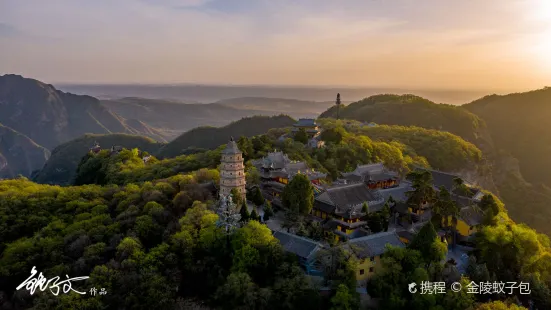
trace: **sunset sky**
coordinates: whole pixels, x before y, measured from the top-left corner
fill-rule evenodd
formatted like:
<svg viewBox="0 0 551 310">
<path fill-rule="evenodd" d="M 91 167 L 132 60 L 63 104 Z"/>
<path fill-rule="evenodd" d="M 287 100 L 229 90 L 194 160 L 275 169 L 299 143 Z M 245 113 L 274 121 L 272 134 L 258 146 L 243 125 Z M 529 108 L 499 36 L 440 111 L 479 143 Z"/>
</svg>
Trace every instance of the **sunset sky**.
<svg viewBox="0 0 551 310">
<path fill-rule="evenodd" d="M 551 85 L 551 0 L 234 0 L 0 0 L 0 74 L 13 73 L 39 79 L 49 83 L 177 83 L 311 85 L 332 86 L 400 87 L 434 89 L 526 90 Z"/>
</svg>

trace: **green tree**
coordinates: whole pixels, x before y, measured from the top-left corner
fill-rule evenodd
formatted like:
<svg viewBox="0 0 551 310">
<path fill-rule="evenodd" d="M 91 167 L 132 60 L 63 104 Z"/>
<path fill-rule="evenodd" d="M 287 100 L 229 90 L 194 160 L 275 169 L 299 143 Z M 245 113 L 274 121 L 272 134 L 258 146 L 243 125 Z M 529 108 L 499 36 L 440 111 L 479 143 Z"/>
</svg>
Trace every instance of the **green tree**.
<svg viewBox="0 0 551 310">
<path fill-rule="evenodd" d="M 422 255 L 428 266 L 432 263 L 437 263 L 444 259 L 447 252 L 447 248 L 445 244 L 439 240 L 437 233 L 433 225 L 430 221 L 423 226 L 419 232 L 414 238 L 409 246 L 411 249 L 418 250 Z"/>
<path fill-rule="evenodd" d="M 264 221 L 268 221 L 270 217 L 272 217 L 274 214 L 274 212 L 270 201 L 266 200 L 266 203 L 264 207 L 264 212 L 263 219 Z"/>
<path fill-rule="evenodd" d="M 462 289 L 462 290 L 458 292 L 454 292 L 449 290 L 444 294 L 439 302 L 443 309 L 458 310 L 470 309 L 474 305 L 475 299 L 474 294 L 470 293 L 466 289 Z M 461 286 L 464 288 L 468 286 L 471 281 L 467 278 L 463 277 L 460 281 Z"/>
<path fill-rule="evenodd" d="M 243 222 L 247 222 L 250 218 L 250 216 L 246 202 L 243 202 L 243 203 L 240 209 L 241 221 Z"/>
<path fill-rule="evenodd" d="M 282 224 L 282 228 L 286 228 L 288 233 L 289 232 L 293 229 L 298 228 L 302 225 L 302 220 L 301 215 L 296 212 L 292 210 L 286 210 L 284 214 L 284 220 Z"/>
<path fill-rule="evenodd" d="M 491 302 L 486 303 L 482 304 L 480 304 L 474 309 L 477 310 L 523 310 L 527 309 L 527 308 L 510 303 L 509 304 L 505 303 L 502 301 L 493 301 Z"/>
<path fill-rule="evenodd" d="M 368 202 L 364 202 L 362 205 L 362 213 L 366 213 L 364 214 L 367 215 L 369 214 L 369 207 L 367 203 Z"/>
<path fill-rule="evenodd" d="M 301 143 L 306 144 L 308 141 L 309 137 L 307 133 L 304 128 L 300 128 L 299 131 L 296 132 L 294 136 L 294 140 Z"/>
<path fill-rule="evenodd" d="M 245 174 L 246 178 L 246 184 L 249 185 L 259 185 L 261 180 L 260 175 L 260 174 L 257 168 L 253 166 L 249 166 L 251 167 L 248 167 Z"/>
<path fill-rule="evenodd" d="M 432 207 L 433 214 L 439 216 L 443 219 L 444 223 L 444 227 L 448 228 L 451 224 L 449 221 L 450 217 L 457 217 L 459 213 L 459 210 L 455 201 L 453 201 L 449 192 L 445 187 L 441 187 L 435 200 Z"/>
<path fill-rule="evenodd" d="M 332 143 L 338 144 L 342 141 L 345 134 L 345 130 L 341 127 L 334 127 L 336 128 L 331 128 L 323 130 L 320 136 L 321 140 Z"/>
<path fill-rule="evenodd" d="M 259 216 L 257 212 L 256 207 L 253 207 L 253 209 L 249 216 L 251 220 L 259 221 Z"/>
<path fill-rule="evenodd" d="M 237 141 L 237 144 L 243 155 L 244 161 L 250 160 L 250 159 L 254 158 L 254 150 L 253 145 L 250 139 L 245 136 L 241 136 Z"/>
<path fill-rule="evenodd" d="M 244 199 L 244 198 L 241 194 L 237 188 L 232 188 L 230 192 L 231 196 L 232 196 L 232 200 L 236 205 L 240 205 L 243 203 Z"/>
<path fill-rule="evenodd" d="M 383 207 L 383 208 L 381 211 L 381 218 L 383 225 L 383 229 L 384 231 L 388 231 L 389 223 L 391 214 L 390 213 L 390 208 L 387 201 Z"/>
<path fill-rule="evenodd" d="M 215 295 L 215 299 L 220 306 L 224 309 L 252 309 L 256 308 L 257 296 L 256 296 L 258 288 L 247 273 L 241 272 L 230 273 L 225 282 L 217 291 Z"/>
<path fill-rule="evenodd" d="M 253 189 L 253 194 L 252 201 L 256 206 L 260 206 L 263 205 L 265 200 L 259 187 L 255 187 L 254 191 Z"/>
<path fill-rule="evenodd" d="M 287 209 L 292 210 L 303 215 L 309 214 L 313 207 L 314 197 L 314 192 L 313 187 L 310 181 L 306 175 L 300 173 L 295 175 L 289 183 L 284 189 L 282 195 L 282 203 Z"/>
<path fill-rule="evenodd" d="M 340 284 L 337 289 L 337 291 L 335 295 L 331 298 L 331 303 L 332 305 L 331 310 L 352 310 L 353 296 L 350 294 L 349 289 L 346 285 L 342 284 Z"/>
<path fill-rule="evenodd" d="M 433 183 L 432 174 L 428 171 L 424 170 L 422 171 L 414 171 L 410 173 L 406 177 L 406 179 L 412 182 L 413 190 L 406 192 L 408 205 L 411 206 L 414 212 L 420 208 L 422 204 L 427 203 L 433 203 L 435 195 L 435 191 L 433 187 Z"/>
</svg>

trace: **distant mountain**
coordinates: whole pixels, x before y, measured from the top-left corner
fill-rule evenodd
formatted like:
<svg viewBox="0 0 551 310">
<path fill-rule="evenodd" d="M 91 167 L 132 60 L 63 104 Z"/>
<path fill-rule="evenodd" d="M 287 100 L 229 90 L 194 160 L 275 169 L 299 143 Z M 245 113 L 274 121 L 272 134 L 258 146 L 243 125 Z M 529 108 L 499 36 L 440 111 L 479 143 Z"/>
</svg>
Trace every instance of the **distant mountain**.
<svg viewBox="0 0 551 310">
<path fill-rule="evenodd" d="M 96 85 L 61 84 L 56 85 L 59 89 L 73 93 L 93 96 L 99 98 L 139 97 L 146 98 L 167 98 L 188 103 L 198 102 L 205 103 L 210 103 L 230 98 L 251 97 L 276 98 L 291 98 L 299 100 L 316 101 L 320 102 L 327 101 L 332 101 L 336 98 L 336 94 L 340 93 L 343 101 L 357 101 L 368 96 L 385 93 L 414 93 L 430 99 L 435 102 L 445 102 L 453 104 L 462 104 L 487 95 L 488 91 L 452 90 L 431 90 L 363 87 L 324 87 L 290 86 L 213 85 L 193 85 L 189 84 L 171 85 L 146 85 L 142 84 Z"/>
<path fill-rule="evenodd" d="M 10 128 L 0 124 L 0 178 L 12 178 L 21 175 L 29 176 L 35 169 L 40 169 L 49 157 L 50 156 L 50 152 L 36 143 L 26 136 Z"/>
<path fill-rule="evenodd" d="M 221 105 L 209 104 L 188 104 L 171 101 L 154 99 L 136 98 L 124 98 L 115 100 L 105 100 L 101 101 L 102 105 L 108 109 L 125 118 L 136 119 L 163 130 L 172 130 L 163 133 L 172 138 L 190 129 L 201 126 L 223 126 L 247 116 L 252 116 L 262 114 L 270 114 L 263 111 L 243 110 Z"/>
<path fill-rule="evenodd" d="M 288 99 L 252 97 L 237 98 L 224 100 L 209 104 L 188 104 L 174 101 L 129 97 L 115 100 L 102 100 L 101 102 L 106 108 L 127 119 L 137 119 L 159 129 L 159 134 L 170 139 L 190 129 L 202 126 L 224 126 L 241 118 L 258 115 L 275 116 L 283 113 L 297 118 L 302 117 L 314 118 L 330 106 L 331 102 L 317 102 Z M 136 127 L 133 123 L 129 126 Z"/>
<path fill-rule="evenodd" d="M 137 131 L 126 126 L 121 118 L 102 106 L 96 98 L 65 93 L 57 90 L 52 86 L 33 79 L 24 78 L 16 75 L 5 75 L 0 77 L 0 123 L 26 135 L 40 145 L 50 149 L 62 143 L 87 133 L 132 133 Z"/>
<path fill-rule="evenodd" d="M 238 109 L 243 109 L 265 111 L 273 113 L 284 113 L 294 117 L 307 117 L 314 118 L 321 113 L 333 105 L 334 105 L 334 101 L 326 101 L 320 102 L 290 99 L 275 98 L 255 97 L 244 97 L 240 98 L 236 98 L 217 101 L 215 104 L 227 106 Z"/>
<path fill-rule="evenodd" d="M 139 120 L 127 120 L 117 115 L 100 104 L 96 98 L 61 92 L 52 86 L 33 79 L 26 78 L 16 75 L 2 75 L 0 79 L 0 122 L 3 126 L 0 132 L 0 139 L 2 146 L 0 164 L 3 168 L 0 176 L 23 174 L 30 177 L 32 170 L 40 169 L 48 157 L 44 157 L 44 150 L 50 150 L 62 143 L 78 137 L 88 133 L 97 133 L 101 134 L 120 133 L 143 135 L 166 142 L 164 133 Z"/>
<path fill-rule="evenodd" d="M 154 128 L 140 120 L 136 119 L 128 119 L 123 122 L 131 132 L 132 134 L 145 136 L 150 137 L 159 142 L 166 143 L 168 138 L 174 134 L 165 131 L 161 129 Z"/>
<path fill-rule="evenodd" d="M 198 127 L 183 134 L 174 140 L 162 147 L 157 155 L 164 158 L 177 156 L 186 153 L 190 150 L 197 149 L 210 149 L 215 148 L 225 143 L 232 136 L 236 138 L 243 136 L 249 137 L 265 133 L 272 128 L 282 128 L 292 126 L 296 121 L 292 118 L 286 115 L 281 115 L 277 116 L 257 116 L 241 119 L 223 127 Z"/>
<path fill-rule="evenodd" d="M 103 135 L 91 134 L 86 135 L 67 142 L 60 145 L 53 150 L 50 157 L 42 169 L 33 176 L 34 181 L 39 183 L 67 185 L 71 182 L 76 172 L 79 162 L 88 152 L 95 142 L 99 143 L 101 147 L 107 149 L 113 146 L 121 146 L 129 149 L 136 148 L 151 153 L 155 153 L 163 145 L 150 138 L 139 136 L 124 134 L 107 134 Z"/>
</svg>

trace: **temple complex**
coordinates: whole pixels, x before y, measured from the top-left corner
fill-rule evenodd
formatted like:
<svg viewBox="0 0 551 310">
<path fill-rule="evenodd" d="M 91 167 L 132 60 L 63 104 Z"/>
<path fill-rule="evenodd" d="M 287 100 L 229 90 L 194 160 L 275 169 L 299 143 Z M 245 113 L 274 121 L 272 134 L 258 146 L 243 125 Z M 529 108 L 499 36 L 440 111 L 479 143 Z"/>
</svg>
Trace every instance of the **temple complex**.
<svg viewBox="0 0 551 310">
<path fill-rule="evenodd" d="M 358 165 L 353 172 L 346 173 L 342 173 L 343 179 L 348 183 L 353 183 L 362 182 L 366 184 L 371 189 L 386 189 L 395 187 L 399 186 L 400 178 L 398 174 L 390 171 L 384 167 L 383 163 L 374 163 L 376 164 Z"/>
<path fill-rule="evenodd" d="M 331 218 L 324 226 L 327 231 L 332 232 L 338 237 L 343 240 L 351 239 L 363 236 L 369 233 L 362 228 L 368 223 L 362 220 L 366 214 L 362 210 L 363 204 L 366 203 L 369 209 L 369 213 L 380 211 L 384 207 L 385 200 L 383 196 L 375 190 L 371 190 L 365 183 L 354 183 L 352 184 L 339 185 L 327 188 L 324 192 L 315 197 L 314 204 L 311 214 L 323 220 Z"/>
<path fill-rule="evenodd" d="M 290 160 L 287 155 L 282 152 L 270 152 L 265 158 L 252 162 L 259 172 L 263 188 L 267 193 L 275 197 L 279 195 L 283 190 L 284 186 L 297 174 L 305 174 L 314 185 L 320 185 L 320 180 L 326 178 L 327 174 L 319 172 L 309 168 L 307 164 L 303 162 L 295 161 Z"/>
<path fill-rule="evenodd" d="M 220 196 L 228 196 L 234 188 L 243 196 L 247 193 L 245 187 L 246 183 L 244 169 L 242 152 L 239 149 L 236 143 L 232 137 L 221 154 L 220 181 L 220 190 L 219 192 Z"/>
</svg>

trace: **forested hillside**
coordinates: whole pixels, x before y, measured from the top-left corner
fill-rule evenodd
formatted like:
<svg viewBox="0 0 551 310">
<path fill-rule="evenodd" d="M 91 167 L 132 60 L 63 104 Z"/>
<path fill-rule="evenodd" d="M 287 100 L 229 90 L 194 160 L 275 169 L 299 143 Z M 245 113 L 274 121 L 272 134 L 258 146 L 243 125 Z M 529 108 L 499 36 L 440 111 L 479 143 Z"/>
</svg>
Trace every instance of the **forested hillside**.
<svg viewBox="0 0 551 310">
<path fill-rule="evenodd" d="M 370 97 L 340 108 L 340 118 L 364 122 L 371 121 L 379 124 L 388 125 L 414 126 L 451 132 L 476 145 L 482 152 L 483 169 L 482 180 L 477 181 L 495 192 L 509 207 L 511 215 L 516 221 L 526 223 L 550 235 L 551 229 L 547 224 L 551 219 L 551 191 L 548 185 L 543 186 L 524 176 L 522 165 L 531 165 L 535 174 L 536 168 L 533 162 L 541 162 L 540 168 L 545 167 L 544 156 L 536 157 L 526 154 L 540 154 L 545 153 L 540 143 L 526 143 L 544 129 L 527 129 L 543 126 L 542 122 L 523 121 L 531 118 L 524 109 L 522 104 L 509 104 L 511 108 L 502 110 L 498 107 L 502 100 L 530 96 L 536 104 L 543 106 L 550 90 L 543 90 L 524 94 L 517 94 L 506 96 L 488 96 L 463 107 L 440 104 L 436 104 L 426 99 L 412 95 L 379 95 Z M 371 128 L 364 128 L 360 130 L 376 139 L 401 141 L 409 145 L 419 139 L 415 130 L 388 130 L 383 126 Z M 321 117 L 336 117 L 336 106 L 321 114 Z M 532 106 L 526 109 L 536 116 L 538 110 Z M 520 154 L 518 161 L 515 154 Z M 523 149 L 531 149 L 524 153 Z M 546 109 L 542 108 L 544 116 Z M 498 126 L 496 122 L 504 124 Z M 535 149 L 541 148 L 541 152 Z M 409 137 L 405 137 L 406 132 Z"/>
<path fill-rule="evenodd" d="M 548 122 L 551 117 L 551 87 L 530 92 L 510 94 L 502 96 L 496 95 L 487 96 L 462 106 L 466 109 L 484 119 L 490 132 L 496 147 L 509 153 L 515 158 L 519 160 L 520 169 L 522 174 L 527 181 L 534 184 L 544 184 L 551 187 L 551 139 L 551 131 L 548 126 Z"/>
<path fill-rule="evenodd" d="M 185 153 L 192 152 L 198 149 L 206 149 L 215 148 L 222 144 L 227 142 L 231 136 L 238 137 L 243 135 L 249 137 L 265 133 L 272 128 L 280 128 L 292 126 L 296 121 L 290 117 L 285 115 L 277 116 L 255 116 L 241 119 L 223 127 L 199 127 L 191 130 L 181 135 L 163 147 L 158 154 L 158 156 L 164 158 L 177 156 Z"/>
<path fill-rule="evenodd" d="M 88 134 L 81 137 L 62 144 L 55 148 L 47 162 L 33 175 L 33 180 L 39 183 L 67 185 L 73 181 L 78 166 L 83 156 L 86 155 L 96 142 L 105 149 L 109 149 L 113 146 L 119 146 L 130 149 L 135 148 L 151 153 L 155 153 L 163 145 L 150 138 L 124 134 L 108 134 L 104 135 L 92 134 Z"/>
<path fill-rule="evenodd" d="M 485 124 L 479 117 L 457 106 L 441 104 L 437 104 L 427 99 L 413 95 L 397 95 L 387 94 L 372 96 L 345 106 L 341 106 L 339 112 L 340 118 L 360 121 L 365 122 L 374 122 L 380 124 L 423 127 L 424 128 L 448 131 L 478 145 L 482 144 L 485 137 Z M 321 114 L 319 118 L 336 118 L 337 114 L 337 107 L 333 106 L 328 110 Z"/>
<path fill-rule="evenodd" d="M 336 259 L 328 277 L 331 290 L 328 296 L 321 295 L 299 268 L 295 257 L 287 255 L 267 227 L 254 220 L 242 222 L 243 226 L 227 232 L 218 222 L 217 206 L 205 182 L 218 182 L 218 170 L 201 168 L 215 167 L 219 161 L 219 149 L 159 161 L 153 157 L 144 163 L 142 150 L 126 150 L 113 154 L 107 150 L 86 155 L 79 165 L 76 183 L 89 185 L 62 187 L 37 184 L 22 178 L 0 181 L 0 244 L 0 281 L 1 307 L 45 309 L 101 309 L 108 308 L 149 309 L 192 309 L 202 303 L 217 309 L 324 309 L 358 308 L 355 274 L 358 261 L 344 248 L 337 245 L 329 249 Z M 549 238 L 510 220 L 501 202 L 489 195 L 482 207 L 490 215 L 474 242 L 477 248 L 461 281 L 465 286 L 471 281 L 527 281 L 532 289 L 531 295 L 514 295 L 526 304 L 528 298 L 542 310 L 550 306 L 551 254 Z M 486 309 L 500 302 L 487 303 L 487 296 L 453 292 L 437 295 L 410 294 L 406 289 L 409 282 L 438 281 L 450 277 L 449 266 L 444 268 L 441 254 L 435 254 L 430 235 L 432 224 L 427 225 L 409 248 L 388 248 L 367 288 L 384 309 L 434 309 L 463 310 L 469 308 Z M 247 160 L 259 158 L 276 147 L 286 152 L 293 159 L 304 160 L 317 169 L 329 172 L 332 178 L 339 171 L 351 171 L 357 164 L 382 161 L 390 168 L 406 175 L 413 166 L 428 165 L 430 161 L 416 154 L 415 148 L 399 142 L 374 141 L 366 134 L 349 132 L 336 124 L 323 133 L 329 144 L 323 149 L 310 149 L 292 139 L 278 140 L 285 129 L 274 129 L 261 136 L 238 138 L 238 144 Z M 90 276 L 89 281 L 73 282 L 73 289 L 87 291 L 90 287 L 105 288 L 108 294 L 101 297 L 75 294 L 41 294 L 15 293 L 14 288 L 26 278 L 33 265 L 49 277 L 61 274 Z M 442 156 L 469 164 L 477 163 L 480 150 L 452 134 L 439 135 L 435 132 L 397 127 L 398 137 L 406 141 L 408 129 L 426 137 L 433 135 L 440 141 L 434 148 L 449 147 L 451 152 L 445 154 L 427 153 L 429 157 Z M 254 182 L 254 170 L 247 164 L 248 182 Z M 422 143 L 431 143 L 431 139 L 421 138 L 413 144 L 422 149 Z"/>
<path fill-rule="evenodd" d="M 0 224 L 0 293 L 0 308 L 67 309 L 174 309 L 179 305 L 185 309 L 193 308 L 193 302 L 184 299 L 199 299 L 225 309 L 236 309 L 250 303 L 259 304 L 258 309 L 320 309 L 318 296 L 293 258 L 288 258 L 267 227 L 253 220 L 230 235 L 216 225 L 218 217 L 213 211 L 210 192 L 193 185 L 199 182 L 194 174 L 177 176 L 166 180 L 122 187 L 103 187 L 95 185 L 74 187 L 60 187 L 36 184 L 24 179 L 0 181 L 0 216 L 4 219 Z M 103 296 L 80 295 L 75 293 L 54 295 L 37 291 L 33 297 L 24 290 L 16 298 L 12 298 L 15 288 L 26 279 L 33 266 L 50 278 L 57 274 L 90 275 L 90 281 L 73 281 L 73 289 L 87 292 L 91 287 L 104 288 L 108 293 Z"/>
</svg>

